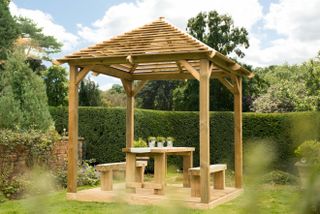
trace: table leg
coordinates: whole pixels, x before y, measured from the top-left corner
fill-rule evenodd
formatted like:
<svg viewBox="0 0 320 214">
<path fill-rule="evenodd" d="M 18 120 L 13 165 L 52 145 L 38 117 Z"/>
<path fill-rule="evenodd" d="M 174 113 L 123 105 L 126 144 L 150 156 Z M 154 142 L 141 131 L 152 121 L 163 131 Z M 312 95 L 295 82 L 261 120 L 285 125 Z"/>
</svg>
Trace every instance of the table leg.
<svg viewBox="0 0 320 214">
<path fill-rule="evenodd" d="M 190 187 L 190 177 L 188 173 L 188 169 L 193 167 L 193 154 L 192 152 L 188 152 L 188 154 L 183 156 L 183 187 Z"/>
<path fill-rule="evenodd" d="M 163 153 L 161 153 L 154 156 L 154 173 L 155 181 L 156 183 L 161 185 L 161 189 L 155 189 L 155 194 L 162 195 L 164 194 L 165 184 L 166 162 L 166 155 Z"/>
<path fill-rule="evenodd" d="M 136 154 L 132 153 L 126 153 L 126 178 L 127 188 L 126 186 L 127 191 L 131 192 L 135 192 L 135 189 L 131 187 L 128 186 L 128 184 L 135 182 L 136 174 L 135 176 L 136 170 Z"/>
</svg>

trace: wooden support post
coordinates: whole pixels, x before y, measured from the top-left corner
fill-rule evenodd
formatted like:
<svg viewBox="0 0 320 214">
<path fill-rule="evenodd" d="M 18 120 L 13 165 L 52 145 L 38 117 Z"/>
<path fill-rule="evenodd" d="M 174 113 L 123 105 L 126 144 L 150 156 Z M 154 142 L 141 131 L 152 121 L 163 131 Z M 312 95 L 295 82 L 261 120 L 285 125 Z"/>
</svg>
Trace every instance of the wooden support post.
<svg viewBox="0 0 320 214">
<path fill-rule="evenodd" d="M 200 123 L 199 127 L 200 131 L 200 187 L 201 203 L 210 203 L 210 130 L 209 121 L 210 117 L 209 106 L 209 86 L 210 82 L 209 61 L 201 58 L 200 63 L 200 93 L 199 97 L 200 101 Z"/>
<path fill-rule="evenodd" d="M 69 134 L 68 147 L 68 161 L 67 184 L 67 193 L 76 193 L 77 189 L 77 172 L 78 150 L 78 86 L 76 82 L 77 80 L 77 67 L 70 65 L 70 69 L 69 90 L 69 107 L 68 130 Z"/>
<path fill-rule="evenodd" d="M 235 153 L 235 187 L 238 188 L 242 188 L 243 178 L 243 158 L 242 137 L 242 81 L 241 77 L 236 77 L 235 80 L 236 93 L 234 95 L 234 133 Z"/>
<path fill-rule="evenodd" d="M 129 80 L 126 80 L 122 79 L 122 82 L 127 95 L 126 117 L 126 147 L 129 148 L 133 147 L 134 135 L 134 104 L 133 85 L 133 81 Z"/>
<path fill-rule="evenodd" d="M 122 82 L 127 95 L 126 117 L 126 148 L 130 148 L 133 147 L 134 135 L 134 106 L 133 85 L 133 81 L 122 79 Z M 136 181 L 136 155 L 131 153 L 127 153 L 126 156 L 126 184 L 131 183 Z M 136 191 L 132 188 L 128 187 L 127 188 L 128 191 L 132 192 Z"/>
</svg>

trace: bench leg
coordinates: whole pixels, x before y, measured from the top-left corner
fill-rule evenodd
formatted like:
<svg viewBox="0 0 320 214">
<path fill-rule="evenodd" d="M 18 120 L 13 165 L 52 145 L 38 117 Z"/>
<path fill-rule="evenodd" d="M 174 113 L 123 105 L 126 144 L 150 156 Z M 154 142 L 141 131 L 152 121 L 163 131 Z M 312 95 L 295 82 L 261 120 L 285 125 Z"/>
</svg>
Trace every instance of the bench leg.
<svg viewBox="0 0 320 214">
<path fill-rule="evenodd" d="M 192 153 L 191 151 L 188 155 L 184 155 L 183 158 L 183 187 L 190 187 L 190 178 L 189 174 L 188 169 L 194 167 L 192 166 L 193 164 L 193 158 Z"/>
<path fill-rule="evenodd" d="M 104 191 L 112 191 L 113 187 L 113 175 L 112 170 L 107 170 L 109 171 L 105 171 L 101 173 L 101 190 Z"/>
<path fill-rule="evenodd" d="M 214 185 L 214 189 L 218 189 L 222 190 L 225 189 L 225 172 L 224 170 L 222 171 L 218 171 L 220 172 L 213 173 Z"/>
<path fill-rule="evenodd" d="M 191 175 L 190 178 L 191 178 L 190 181 L 191 179 L 190 185 L 191 183 L 191 197 L 200 197 L 200 176 Z"/>
<path fill-rule="evenodd" d="M 143 185 L 144 179 L 144 175 L 145 167 L 143 166 L 139 167 L 136 167 L 136 171 L 135 175 L 136 179 L 136 182 L 142 183 Z"/>
</svg>

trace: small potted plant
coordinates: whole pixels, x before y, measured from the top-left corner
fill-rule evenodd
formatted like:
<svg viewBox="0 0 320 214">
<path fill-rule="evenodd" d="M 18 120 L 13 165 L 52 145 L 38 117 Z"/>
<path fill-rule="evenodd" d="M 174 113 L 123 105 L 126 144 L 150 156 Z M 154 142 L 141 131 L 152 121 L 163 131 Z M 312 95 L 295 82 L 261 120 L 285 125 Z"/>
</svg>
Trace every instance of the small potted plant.
<svg viewBox="0 0 320 214">
<path fill-rule="evenodd" d="M 145 142 L 142 138 L 138 138 L 138 140 L 135 140 L 134 143 L 134 147 L 140 148 L 143 147 L 147 147 L 147 145 L 146 140 Z"/>
<path fill-rule="evenodd" d="M 150 148 L 155 147 L 156 137 L 152 136 L 149 136 L 148 139 L 148 143 Z"/>
<path fill-rule="evenodd" d="M 306 187 L 306 183 L 309 176 L 309 174 L 315 166 L 320 164 L 320 142 L 315 140 L 310 140 L 303 142 L 295 151 L 295 153 L 300 160 L 294 165 L 298 168 L 298 171 L 300 176 L 302 187 Z"/>
<path fill-rule="evenodd" d="M 161 136 L 159 136 L 155 139 L 157 139 L 157 147 L 163 147 L 165 142 L 166 138 Z"/>
<path fill-rule="evenodd" d="M 167 139 L 166 137 L 167 147 L 173 147 L 173 142 L 176 140 L 172 137 L 167 137 Z"/>
</svg>

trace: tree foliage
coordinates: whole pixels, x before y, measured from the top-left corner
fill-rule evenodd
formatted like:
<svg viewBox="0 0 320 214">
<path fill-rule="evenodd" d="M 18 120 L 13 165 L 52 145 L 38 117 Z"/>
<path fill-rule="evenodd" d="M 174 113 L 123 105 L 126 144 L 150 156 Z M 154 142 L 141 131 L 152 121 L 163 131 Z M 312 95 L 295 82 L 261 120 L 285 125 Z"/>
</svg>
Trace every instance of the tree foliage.
<svg viewBox="0 0 320 214">
<path fill-rule="evenodd" d="M 259 96 L 255 97 L 252 108 L 252 110 L 259 112 L 279 112 L 300 111 L 319 110 L 320 88 L 320 64 L 318 58 L 316 58 L 299 65 L 286 65 L 270 66 L 266 68 L 262 68 L 256 69 L 256 73 L 262 77 L 268 86 L 265 90 L 261 92 Z"/>
<path fill-rule="evenodd" d="M 19 35 L 19 30 L 15 21 L 9 12 L 8 3 L 7 1 L 1 0 L 0 3 L 0 61 L 6 59 L 9 52 L 13 44 L 18 37 Z"/>
<path fill-rule="evenodd" d="M 111 89 L 101 93 L 102 105 L 108 107 L 126 107 L 126 94 L 122 86 L 118 84 L 114 84 Z"/>
<path fill-rule="evenodd" d="M 79 105 L 82 106 L 101 106 L 102 104 L 101 98 L 100 91 L 97 84 L 93 81 L 89 79 L 85 79 L 80 82 L 79 96 Z"/>
<path fill-rule="evenodd" d="M 225 14 L 221 15 L 216 11 L 211 11 L 207 13 L 205 12 L 200 12 L 197 16 L 189 19 L 187 26 L 187 32 L 196 38 L 223 54 L 227 55 L 233 52 L 240 57 L 244 57 L 244 54 L 240 47 L 249 48 L 248 34 L 247 30 L 244 28 L 235 27 L 231 16 Z"/>
<path fill-rule="evenodd" d="M 51 106 L 57 106 L 66 105 L 67 103 L 67 99 L 66 101 L 68 90 L 67 83 L 68 85 L 67 74 L 67 73 L 64 67 L 58 66 L 53 65 L 47 69 L 45 76 L 44 74 L 44 79 L 46 86 L 46 91 L 48 98 L 48 104 Z"/>
<path fill-rule="evenodd" d="M 30 19 L 22 17 L 19 17 L 16 19 L 18 27 L 21 33 L 20 44 L 22 46 L 26 49 L 26 53 L 28 58 L 31 57 L 31 58 L 40 59 L 50 60 L 50 59 L 49 55 L 53 53 L 57 53 L 61 51 L 62 44 L 58 42 L 57 41 L 53 36 L 49 36 L 45 35 L 42 31 L 43 29 L 39 27 Z"/>
<path fill-rule="evenodd" d="M 38 75 L 34 74 L 27 64 L 25 62 L 25 54 L 19 49 L 9 56 L 5 64 L 3 73 L 1 71 L 0 82 L 0 128 L 21 129 L 27 130 L 32 129 L 36 129 L 46 131 L 53 123 L 48 109 L 47 98 L 45 91 L 45 86 L 42 79 Z"/>
<path fill-rule="evenodd" d="M 233 53 L 240 57 L 244 57 L 244 54 L 240 47 L 249 48 L 248 33 L 245 28 L 240 28 L 235 26 L 231 17 L 227 15 L 220 15 L 215 11 L 210 11 L 209 13 L 203 12 L 200 13 L 195 17 L 188 19 L 187 32 L 214 49 L 226 55 Z M 199 110 L 199 82 L 196 80 L 189 80 L 185 82 L 183 82 L 174 90 L 174 109 L 179 110 Z M 233 109 L 233 95 L 217 80 L 210 80 L 210 109 L 217 111 L 225 111 Z M 245 96 L 248 93 L 244 93 Z"/>
<path fill-rule="evenodd" d="M 173 108 L 173 93 L 174 89 L 178 86 L 179 81 L 170 80 L 172 81 L 157 80 L 159 81 L 151 81 L 147 83 L 138 95 L 138 106 L 142 108 L 149 109 L 168 110 L 172 110 Z"/>
</svg>

